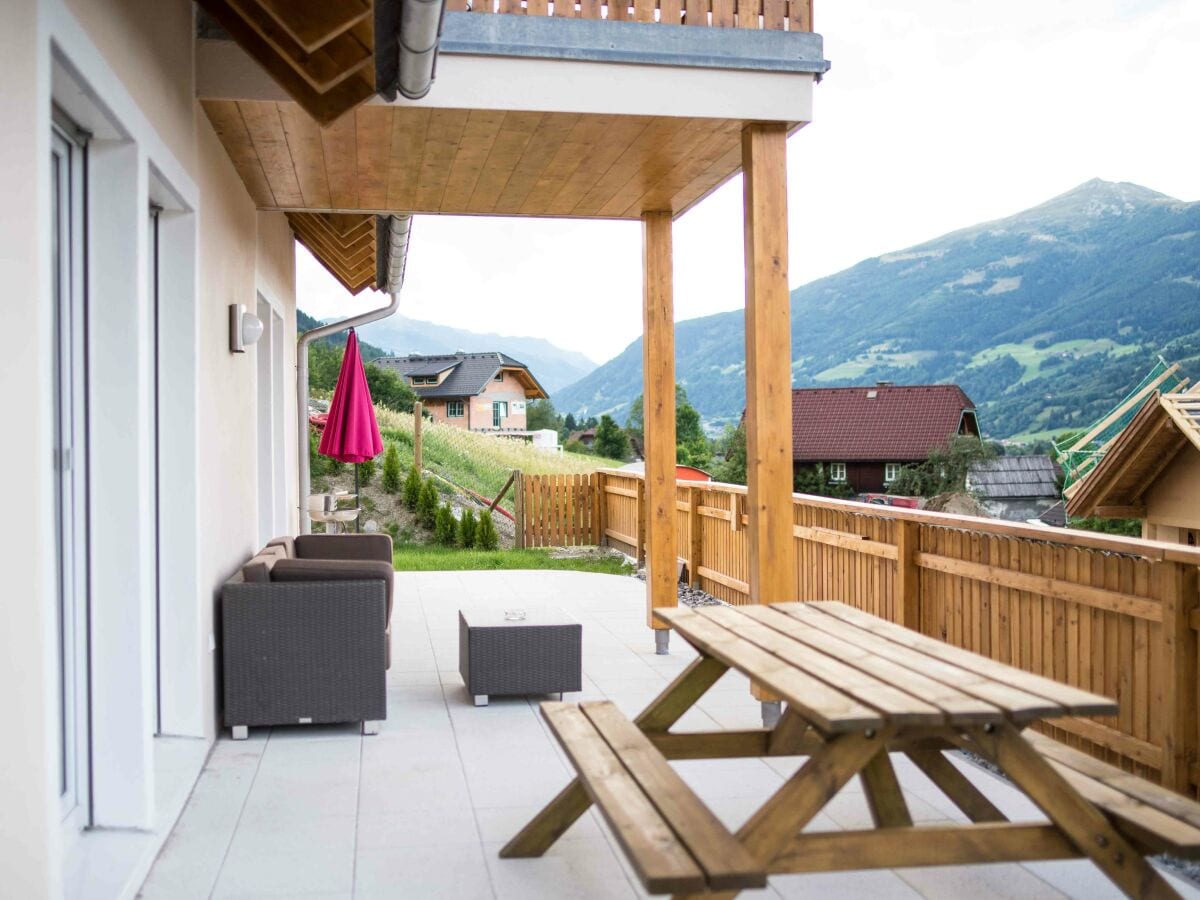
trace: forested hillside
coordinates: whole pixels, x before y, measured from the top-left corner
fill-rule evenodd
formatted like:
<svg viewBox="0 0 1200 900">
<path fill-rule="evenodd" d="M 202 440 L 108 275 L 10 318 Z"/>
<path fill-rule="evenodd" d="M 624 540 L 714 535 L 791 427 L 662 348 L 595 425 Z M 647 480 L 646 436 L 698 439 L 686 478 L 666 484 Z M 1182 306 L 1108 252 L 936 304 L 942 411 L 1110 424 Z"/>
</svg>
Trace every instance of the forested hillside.
<svg viewBox="0 0 1200 900">
<path fill-rule="evenodd" d="M 881 379 L 900 383 L 957 382 L 980 405 L 982 427 L 993 438 L 1053 432 L 1097 419 L 1137 381 L 1160 354 L 1184 365 L 1185 375 L 1200 376 L 1200 203 L 1183 203 L 1139 186 L 1094 180 L 1023 213 L 955 232 L 917 246 L 875 258 L 792 291 L 793 378 L 795 386 L 868 384 Z M 744 394 L 744 329 L 739 310 L 678 323 L 676 337 L 677 375 L 709 425 L 732 421 L 740 415 Z M 592 415 L 613 411 L 619 418 L 641 390 L 641 341 L 555 397 L 559 410 Z"/>
</svg>

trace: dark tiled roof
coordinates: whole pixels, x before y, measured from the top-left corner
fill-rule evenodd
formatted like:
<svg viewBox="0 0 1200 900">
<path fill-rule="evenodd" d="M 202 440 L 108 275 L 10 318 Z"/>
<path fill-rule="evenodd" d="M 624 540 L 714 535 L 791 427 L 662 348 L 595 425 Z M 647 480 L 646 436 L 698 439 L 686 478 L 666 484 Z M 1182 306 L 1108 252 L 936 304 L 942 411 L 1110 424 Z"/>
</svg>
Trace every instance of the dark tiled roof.
<svg viewBox="0 0 1200 900">
<path fill-rule="evenodd" d="M 1040 521 L 1049 526 L 1062 528 L 1067 526 L 1068 522 L 1066 510 L 1063 502 L 1059 501 L 1050 507 L 1038 517 Z"/>
<path fill-rule="evenodd" d="M 1000 457 L 974 464 L 967 475 L 967 489 L 987 499 L 1024 499 L 1058 497 L 1058 468 L 1050 457 L 1042 455 Z"/>
<path fill-rule="evenodd" d="M 970 413 L 969 432 L 978 434 L 973 403 L 957 385 L 885 386 L 871 387 L 793 389 L 793 460 L 804 462 L 835 461 L 890 461 L 903 462 L 924 460 L 931 451 L 958 433 L 965 413 Z"/>
<path fill-rule="evenodd" d="M 536 384 L 541 395 L 545 393 L 526 365 L 501 352 L 481 352 L 430 356 L 414 355 L 403 357 L 383 357 L 373 360 L 375 364 L 396 371 L 405 376 L 439 374 L 449 368 L 454 370 L 437 386 L 414 386 L 415 392 L 422 398 L 455 398 L 473 396 L 481 394 L 501 368 L 522 368 Z"/>
</svg>

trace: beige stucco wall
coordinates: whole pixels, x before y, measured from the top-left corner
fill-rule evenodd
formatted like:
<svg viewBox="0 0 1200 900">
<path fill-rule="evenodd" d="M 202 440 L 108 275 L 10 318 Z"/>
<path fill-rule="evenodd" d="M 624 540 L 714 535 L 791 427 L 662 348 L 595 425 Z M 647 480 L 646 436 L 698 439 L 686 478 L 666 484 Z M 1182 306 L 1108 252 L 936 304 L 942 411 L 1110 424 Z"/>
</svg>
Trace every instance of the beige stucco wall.
<svg viewBox="0 0 1200 900">
<path fill-rule="evenodd" d="M 202 376 L 199 387 L 199 459 L 201 507 L 197 510 L 200 526 L 200 573 L 209 602 L 203 607 L 204 629 L 211 632 L 221 584 L 256 549 L 258 487 L 255 451 L 258 412 L 255 350 L 233 355 L 228 349 L 228 304 L 241 303 L 253 311 L 260 286 L 284 306 L 286 335 L 295 335 L 294 244 L 283 213 L 258 213 L 199 104 L 195 104 L 197 166 L 195 175 L 203 200 L 199 215 L 199 366 Z M 295 484 L 294 398 L 286 408 L 284 441 L 291 461 L 289 485 Z M 216 727 L 215 671 L 206 688 L 205 721 Z M 294 344 L 292 351 L 286 370 L 294 372 Z"/>
<path fill-rule="evenodd" d="M 1184 447 L 1158 477 L 1145 495 L 1147 536 L 1151 536 L 1148 529 L 1155 529 L 1153 536 L 1157 539 L 1180 541 L 1179 529 L 1200 529 L 1200 452 L 1189 444 Z"/>
<path fill-rule="evenodd" d="M 258 282 L 260 290 L 268 291 L 282 306 L 285 356 L 283 394 L 285 427 L 282 436 L 282 454 L 275 462 L 284 466 L 284 482 L 287 488 L 288 532 L 294 535 L 298 530 L 298 486 L 297 429 L 292 425 L 296 420 L 296 392 L 295 375 L 297 326 L 296 321 L 296 289 L 295 240 L 285 214 L 277 212 L 257 212 L 258 240 Z"/>
<path fill-rule="evenodd" d="M 67 6 L 161 137 L 185 168 L 191 169 L 195 161 L 192 106 L 194 95 L 194 8 L 190 0 L 64 0 Z"/>
</svg>

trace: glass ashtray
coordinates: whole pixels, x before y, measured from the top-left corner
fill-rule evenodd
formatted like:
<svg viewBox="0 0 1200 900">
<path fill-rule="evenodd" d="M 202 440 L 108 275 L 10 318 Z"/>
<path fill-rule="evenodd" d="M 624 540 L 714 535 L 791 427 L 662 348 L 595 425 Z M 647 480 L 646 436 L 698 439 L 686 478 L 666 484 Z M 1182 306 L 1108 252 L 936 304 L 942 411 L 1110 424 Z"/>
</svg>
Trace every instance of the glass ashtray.
<svg viewBox="0 0 1200 900">
<path fill-rule="evenodd" d="M 523 621 L 526 617 L 526 611 L 523 609 L 507 609 L 503 611 L 503 616 L 505 621 Z"/>
</svg>

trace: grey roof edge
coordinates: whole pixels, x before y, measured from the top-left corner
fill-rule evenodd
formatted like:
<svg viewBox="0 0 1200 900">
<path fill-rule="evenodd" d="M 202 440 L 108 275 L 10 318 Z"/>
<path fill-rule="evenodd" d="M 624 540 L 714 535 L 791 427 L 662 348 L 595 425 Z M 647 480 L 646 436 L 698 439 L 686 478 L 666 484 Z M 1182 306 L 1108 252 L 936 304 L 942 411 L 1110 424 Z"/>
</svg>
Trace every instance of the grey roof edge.
<svg viewBox="0 0 1200 900">
<path fill-rule="evenodd" d="M 792 31 L 724 28 L 692 28 L 645 22 L 558 18 L 541 16 L 479 15 L 470 12 L 446 11 L 440 49 L 445 54 L 515 57 L 704 68 L 814 74 L 819 77 L 831 69 L 823 54 L 823 40 L 821 34 Z"/>
</svg>

